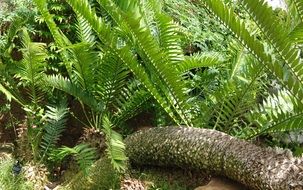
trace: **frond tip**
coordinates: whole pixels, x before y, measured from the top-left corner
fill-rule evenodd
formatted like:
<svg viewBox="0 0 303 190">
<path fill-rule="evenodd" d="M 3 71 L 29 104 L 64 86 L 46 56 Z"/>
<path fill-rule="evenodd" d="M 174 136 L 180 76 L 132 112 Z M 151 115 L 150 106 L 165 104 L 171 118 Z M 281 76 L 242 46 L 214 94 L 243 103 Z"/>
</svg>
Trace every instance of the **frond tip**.
<svg viewBox="0 0 303 190">
<path fill-rule="evenodd" d="M 125 146 L 123 142 L 122 136 L 118 133 L 112 130 L 112 124 L 109 119 L 108 117 L 104 117 L 103 120 L 103 132 L 105 133 L 106 137 L 107 151 L 108 157 L 109 157 L 114 168 L 119 171 L 124 171 L 126 168 L 126 160 L 128 159 L 125 154 Z"/>
</svg>

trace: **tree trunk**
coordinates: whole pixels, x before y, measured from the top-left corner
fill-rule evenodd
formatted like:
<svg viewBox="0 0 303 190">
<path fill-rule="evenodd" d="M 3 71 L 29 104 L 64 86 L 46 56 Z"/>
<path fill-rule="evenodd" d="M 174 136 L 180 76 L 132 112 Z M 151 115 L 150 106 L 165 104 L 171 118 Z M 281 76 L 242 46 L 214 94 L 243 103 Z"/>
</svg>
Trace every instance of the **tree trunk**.
<svg viewBox="0 0 303 190">
<path fill-rule="evenodd" d="M 303 158 L 297 158 L 293 157 L 290 151 L 276 150 L 269 148 L 262 148 L 243 140 L 237 139 L 224 133 L 214 130 L 206 129 L 175 127 L 166 127 L 162 128 L 153 128 L 145 131 L 141 131 L 132 135 L 125 139 L 126 147 L 126 151 L 132 164 L 144 165 L 173 166 L 198 170 L 207 171 L 214 175 L 222 175 L 239 182 L 252 189 L 269 190 L 303 190 Z"/>
</svg>

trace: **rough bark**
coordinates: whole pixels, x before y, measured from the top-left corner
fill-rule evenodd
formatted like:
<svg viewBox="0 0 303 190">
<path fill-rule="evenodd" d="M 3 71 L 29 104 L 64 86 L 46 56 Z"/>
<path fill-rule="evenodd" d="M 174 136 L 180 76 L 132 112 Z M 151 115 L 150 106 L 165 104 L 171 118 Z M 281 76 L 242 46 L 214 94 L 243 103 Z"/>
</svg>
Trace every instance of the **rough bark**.
<svg viewBox="0 0 303 190">
<path fill-rule="evenodd" d="M 175 166 L 183 168 L 187 168 L 211 172 L 211 174 L 218 175 L 222 175 L 239 182 L 252 189 L 269 190 L 303 190 L 303 158 L 297 158 L 293 157 L 290 151 L 281 151 L 269 148 L 263 148 L 242 140 L 230 136 L 224 133 L 213 130 L 206 129 L 175 127 L 165 127 L 163 128 L 153 128 L 145 131 L 141 131 L 132 135 L 125 139 L 127 153 L 132 164 L 142 165 Z"/>
</svg>

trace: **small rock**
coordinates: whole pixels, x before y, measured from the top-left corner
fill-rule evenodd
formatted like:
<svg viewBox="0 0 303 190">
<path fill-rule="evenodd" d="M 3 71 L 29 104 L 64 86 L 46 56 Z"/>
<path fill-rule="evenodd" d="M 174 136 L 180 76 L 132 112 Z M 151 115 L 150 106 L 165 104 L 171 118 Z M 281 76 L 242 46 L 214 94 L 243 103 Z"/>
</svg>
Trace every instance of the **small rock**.
<svg viewBox="0 0 303 190">
<path fill-rule="evenodd" d="M 207 185 L 203 186 L 201 186 L 194 189 L 197 190 L 246 190 L 248 189 L 244 186 L 238 183 L 231 180 L 225 178 L 215 177 L 211 179 L 211 180 Z"/>
</svg>

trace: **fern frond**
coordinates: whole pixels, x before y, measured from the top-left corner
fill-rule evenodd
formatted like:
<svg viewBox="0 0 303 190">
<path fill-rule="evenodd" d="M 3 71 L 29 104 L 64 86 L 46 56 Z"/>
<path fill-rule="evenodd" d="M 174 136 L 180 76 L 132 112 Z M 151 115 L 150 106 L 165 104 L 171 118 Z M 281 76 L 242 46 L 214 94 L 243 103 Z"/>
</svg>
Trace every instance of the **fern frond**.
<svg viewBox="0 0 303 190">
<path fill-rule="evenodd" d="M 265 36 L 276 51 L 277 54 L 282 58 L 284 63 L 288 67 L 292 74 L 292 77 L 294 77 L 303 85 L 303 67 L 300 61 L 299 56 L 299 51 L 295 48 L 293 48 L 291 42 L 287 39 L 288 34 L 284 26 L 277 21 L 274 16 L 272 9 L 265 4 L 263 0 L 254 1 L 244 0 L 242 2 L 244 6 L 249 13 L 257 24 Z"/>
<path fill-rule="evenodd" d="M 212 12 L 219 18 L 219 20 L 233 32 L 242 44 L 244 46 L 257 58 L 259 62 L 265 65 L 277 78 L 283 82 L 283 83 L 292 93 L 298 100 L 302 100 L 303 95 L 301 79 L 300 78 L 302 70 L 301 69 L 302 66 L 297 62 L 297 56 L 290 51 L 290 55 L 285 56 L 289 58 L 290 62 L 294 62 L 294 64 L 290 65 L 291 69 L 290 72 L 284 72 L 284 67 L 282 63 L 274 59 L 269 55 L 265 53 L 263 44 L 249 34 L 245 27 L 245 24 L 241 22 L 239 18 L 235 16 L 234 12 L 226 6 L 219 0 L 206 0 L 204 1 L 199 1 L 202 3 Z M 287 51 L 290 49 L 286 48 L 285 50 Z"/>
<path fill-rule="evenodd" d="M 142 89 L 138 89 L 137 86 L 133 87 L 131 86 L 133 85 L 129 84 L 123 90 L 121 94 L 117 99 L 116 107 L 117 111 L 115 113 L 113 117 L 113 123 L 118 126 L 120 123 L 124 122 L 138 114 L 141 109 L 146 102 L 151 99 L 151 95 L 147 91 Z"/>
<path fill-rule="evenodd" d="M 38 10 L 42 16 L 48 27 L 53 37 L 56 44 L 59 48 L 63 48 L 67 46 L 71 45 L 71 42 L 69 40 L 60 29 L 59 29 L 54 20 L 53 15 L 50 14 L 47 8 L 47 1 L 45 0 L 34 0 L 35 5 L 36 5 Z M 69 74 L 70 75 L 72 75 L 71 72 L 72 69 L 69 61 L 69 55 L 67 51 L 59 51 L 61 57 L 66 67 Z"/>
<path fill-rule="evenodd" d="M 185 57 L 185 60 L 178 64 L 177 67 L 177 68 L 181 75 L 193 69 L 195 69 L 205 67 L 209 67 L 221 64 L 222 62 L 218 54 L 196 54 L 192 56 Z"/>
<path fill-rule="evenodd" d="M 119 171 L 124 171 L 126 168 L 126 164 L 127 158 L 125 154 L 125 146 L 123 142 L 122 136 L 118 133 L 113 130 L 112 128 L 113 126 L 108 117 L 105 116 L 103 119 L 103 131 L 106 136 L 107 151 L 108 157 L 109 157 L 114 168 Z"/>
<path fill-rule="evenodd" d="M 59 47 L 65 47 L 65 46 L 70 44 L 69 40 L 57 26 L 54 21 L 53 17 L 54 16 L 50 14 L 47 8 L 47 1 L 45 0 L 34 0 L 34 2 L 42 16 L 43 16 L 44 20 L 46 23 L 55 41 Z"/>
<path fill-rule="evenodd" d="M 108 107 L 114 102 L 116 97 L 121 93 L 121 89 L 125 86 L 127 78 L 129 77 L 129 71 L 125 65 L 118 60 L 120 59 L 118 59 L 111 54 L 111 52 L 105 52 L 102 57 L 102 59 L 100 65 L 97 69 L 96 85 L 96 94 L 98 94 L 99 99 L 103 101 L 105 106 Z"/>
<path fill-rule="evenodd" d="M 213 113 L 210 114 L 216 119 L 213 123 L 213 127 L 232 134 L 244 126 L 250 125 L 246 115 L 256 106 L 256 96 L 263 88 L 262 82 L 262 78 L 261 78 L 264 74 L 264 66 L 259 64 L 257 60 L 243 52 L 243 49 L 239 48 L 237 51 L 233 52 L 235 59 L 232 59 L 231 65 L 238 65 L 231 72 L 232 74 L 237 73 L 236 76 L 231 75 L 229 79 L 218 91 L 214 93 L 214 97 L 216 101 L 215 107 L 213 109 Z M 244 57 L 239 59 L 239 54 Z"/>
<path fill-rule="evenodd" d="M 82 0 L 78 1 L 66 0 L 76 12 L 85 18 L 90 25 L 94 29 L 102 43 L 109 49 L 111 49 L 111 54 L 118 59 L 122 63 L 128 66 L 129 68 L 134 74 L 142 83 L 146 88 L 169 115 L 172 118 L 179 124 L 179 119 L 176 117 L 174 112 L 171 107 L 170 103 L 165 100 L 159 92 L 158 89 L 150 79 L 148 74 L 147 74 L 143 65 L 138 62 L 132 52 L 130 47 L 126 46 L 119 48 L 116 46 L 118 37 L 115 33 L 110 27 L 110 26 L 106 24 L 102 18 L 99 18 L 89 5 L 88 0 Z"/>
<path fill-rule="evenodd" d="M 2 92 L 6 97 L 8 101 L 14 100 L 15 101 L 21 105 L 21 106 L 25 106 L 26 104 L 25 100 L 16 93 L 16 90 L 12 89 L 6 87 L 0 83 L 0 92 Z"/>
<path fill-rule="evenodd" d="M 302 24 L 303 22 L 303 2 L 300 0 L 292 0 L 290 1 L 294 2 L 296 8 L 299 15 L 301 19 Z"/>
<path fill-rule="evenodd" d="M 50 160 L 56 161 L 60 161 L 64 159 L 67 156 L 72 155 L 76 160 L 80 168 L 84 173 L 86 176 L 89 172 L 90 166 L 92 166 L 92 165 L 96 159 L 96 150 L 95 148 L 91 148 L 88 144 L 79 144 L 72 148 L 64 146 L 64 147 L 57 149 L 53 150 L 50 156 Z"/>
<path fill-rule="evenodd" d="M 77 16 L 77 20 L 78 22 L 76 26 L 77 36 L 78 34 L 78 40 L 81 42 L 83 42 L 91 44 L 95 43 L 95 39 L 96 40 L 92 29 L 86 20 L 81 16 Z"/>
<path fill-rule="evenodd" d="M 22 40 L 22 44 L 23 48 L 21 49 L 23 57 L 23 58 L 20 64 L 18 64 L 18 68 L 19 68 L 16 72 L 15 76 L 21 80 L 25 86 L 29 88 L 29 94 L 32 99 L 33 103 L 37 103 L 41 100 L 42 96 L 41 93 L 39 96 L 39 89 L 42 89 L 41 84 L 41 82 L 45 74 L 45 68 L 47 55 L 46 46 L 44 43 L 31 42 L 31 41 L 30 37 L 28 33 L 24 28 L 23 33 Z"/>
<path fill-rule="evenodd" d="M 92 45 L 83 43 L 79 43 L 67 47 L 68 49 L 71 53 L 70 60 L 72 68 L 70 78 L 73 83 L 77 85 L 84 90 L 90 90 L 93 88 L 94 82 L 94 74 L 93 69 L 98 62 L 99 58 L 96 52 L 92 50 L 90 46 Z"/>
<path fill-rule="evenodd" d="M 45 115 L 46 119 L 46 124 L 44 128 L 45 131 L 42 137 L 42 140 L 40 146 L 41 146 L 42 154 L 42 160 L 46 154 L 47 154 L 54 148 L 62 134 L 66 126 L 67 117 L 68 109 L 66 105 L 62 104 L 61 105 L 54 107 L 48 106 L 48 110 Z"/>
<path fill-rule="evenodd" d="M 45 83 L 49 85 L 51 87 L 53 87 L 63 91 L 73 96 L 88 106 L 92 109 L 96 111 L 98 111 L 102 110 L 103 106 L 99 104 L 93 96 L 87 92 L 82 90 L 77 85 L 73 84 L 70 80 L 58 75 L 52 75 L 44 78 Z"/>
<path fill-rule="evenodd" d="M 302 122 L 303 116 L 302 107 L 303 107 L 302 103 L 297 101 L 296 99 L 292 98 L 290 93 L 284 90 L 280 90 L 277 95 L 273 94 L 266 99 L 256 110 L 252 111 L 250 120 L 256 125 L 254 126 L 248 127 L 244 129 L 242 137 L 249 139 L 254 138 L 260 135 L 268 133 L 282 132 L 289 131 L 297 131 L 302 130 Z"/>
<path fill-rule="evenodd" d="M 7 32 L 4 36 L 5 37 L 5 41 L 3 45 L 0 46 L 0 55 L 2 56 L 6 56 L 8 57 L 12 48 L 11 47 L 13 44 L 13 40 L 16 36 L 19 31 L 23 29 L 24 24 L 26 23 L 26 19 L 23 18 L 19 16 L 16 16 L 12 21 L 10 24 L 9 28 Z"/>
<path fill-rule="evenodd" d="M 172 63 L 172 66 L 181 62 L 184 60 L 184 56 L 183 51 L 180 45 L 180 34 L 179 36 L 180 31 L 176 24 L 173 21 L 170 17 L 162 13 L 156 11 L 155 16 L 155 21 L 157 25 L 159 43 L 160 47 L 164 49 L 164 51 L 167 55 L 169 62 Z"/>
<path fill-rule="evenodd" d="M 191 126 L 191 122 L 184 112 L 189 107 L 186 107 L 186 100 L 185 95 L 183 89 L 185 89 L 185 83 L 179 77 L 177 72 L 171 65 L 169 61 L 166 56 L 169 52 L 163 51 L 153 37 L 149 30 L 145 28 L 140 26 L 140 19 L 135 19 L 130 15 L 121 11 L 113 2 L 109 3 L 103 0 L 99 0 L 100 5 L 105 9 L 117 24 L 127 32 L 128 38 L 128 43 L 135 47 L 138 53 L 150 69 L 155 71 L 155 76 L 158 82 L 162 83 L 162 84 L 167 89 L 161 89 L 167 99 L 177 113 L 185 124 Z"/>
<path fill-rule="evenodd" d="M 296 45 L 303 44 L 303 21 L 302 23 L 298 25 L 295 29 L 290 32 L 292 33 L 289 33 L 288 38 L 288 40 Z"/>
</svg>

